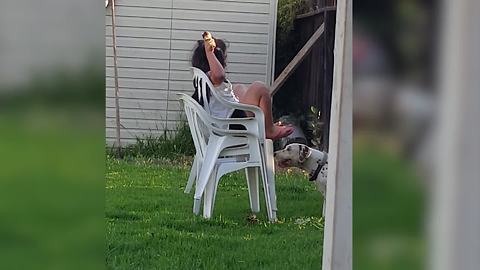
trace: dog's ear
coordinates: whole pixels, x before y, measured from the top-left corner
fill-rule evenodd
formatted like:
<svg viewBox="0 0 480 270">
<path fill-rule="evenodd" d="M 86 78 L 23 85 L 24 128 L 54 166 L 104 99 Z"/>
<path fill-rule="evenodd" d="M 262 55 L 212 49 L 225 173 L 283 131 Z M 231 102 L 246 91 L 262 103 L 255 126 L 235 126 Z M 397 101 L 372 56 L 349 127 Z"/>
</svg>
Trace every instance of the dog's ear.
<svg viewBox="0 0 480 270">
<path fill-rule="evenodd" d="M 310 148 L 305 145 L 299 145 L 299 162 L 302 163 L 311 156 L 311 152 Z"/>
</svg>

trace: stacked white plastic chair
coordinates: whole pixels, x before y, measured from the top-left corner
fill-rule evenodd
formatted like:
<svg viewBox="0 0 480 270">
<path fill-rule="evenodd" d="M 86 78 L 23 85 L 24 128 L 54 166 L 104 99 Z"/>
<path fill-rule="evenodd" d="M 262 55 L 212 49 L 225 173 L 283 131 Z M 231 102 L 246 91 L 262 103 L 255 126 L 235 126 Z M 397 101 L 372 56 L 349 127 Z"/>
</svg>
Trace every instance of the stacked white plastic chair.
<svg viewBox="0 0 480 270">
<path fill-rule="evenodd" d="M 216 193 L 220 178 L 227 173 L 245 169 L 249 193 L 250 204 L 252 212 L 260 212 L 259 193 L 259 179 L 262 179 L 268 217 L 270 221 L 276 221 L 276 201 L 273 152 L 273 142 L 265 137 L 264 115 L 261 109 L 255 106 L 230 102 L 222 98 L 214 89 L 213 85 L 204 72 L 196 68 L 192 68 L 194 82 L 198 86 L 199 96 L 206 100 L 207 95 L 206 86 L 210 87 L 212 93 L 221 103 L 230 108 L 253 112 L 256 116 L 244 118 L 216 118 L 209 114 L 208 101 L 203 106 L 186 94 L 180 94 L 180 100 L 183 105 L 196 149 L 196 153 L 185 192 L 189 194 L 195 182 L 194 206 L 193 210 L 196 215 L 200 214 L 201 201 L 203 196 L 203 216 L 208 219 L 212 216 Z M 245 130 L 232 130 L 228 128 L 231 124 L 243 126 Z"/>
</svg>

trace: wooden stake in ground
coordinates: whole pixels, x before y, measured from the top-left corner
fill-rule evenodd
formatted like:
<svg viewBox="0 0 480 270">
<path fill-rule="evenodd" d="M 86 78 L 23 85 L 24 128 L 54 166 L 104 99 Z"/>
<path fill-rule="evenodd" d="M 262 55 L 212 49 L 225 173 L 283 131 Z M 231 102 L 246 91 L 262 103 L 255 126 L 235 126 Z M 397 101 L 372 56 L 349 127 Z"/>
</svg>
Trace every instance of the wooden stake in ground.
<svg viewBox="0 0 480 270">
<path fill-rule="evenodd" d="M 118 74 L 117 60 L 116 41 L 116 35 L 115 12 L 115 0 L 109 0 L 111 5 L 112 13 L 112 41 L 113 54 L 114 66 L 114 73 L 115 95 L 115 102 L 116 124 L 116 139 L 117 155 L 120 156 L 121 147 L 120 134 L 120 125 L 121 127 L 120 120 L 119 97 Z"/>
</svg>

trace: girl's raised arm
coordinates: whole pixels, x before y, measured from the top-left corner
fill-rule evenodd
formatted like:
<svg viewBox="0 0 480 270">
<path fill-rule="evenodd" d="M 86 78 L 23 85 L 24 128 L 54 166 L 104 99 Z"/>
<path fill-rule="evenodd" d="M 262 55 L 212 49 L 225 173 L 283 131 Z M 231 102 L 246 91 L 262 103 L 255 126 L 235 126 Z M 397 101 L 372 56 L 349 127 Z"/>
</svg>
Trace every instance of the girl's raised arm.
<svg viewBox="0 0 480 270">
<path fill-rule="evenodd" d="M 210 74 L 210 79 L 214 85 L 215 86 L 220 85 L 225 79 L 225 73 L 224 69 L 222 65 L 216 57 L 214 52 L 216 45 L 215 40 L 214 40 L 209 32 L 204 32 L 203 36 L 204 40 L 204 45 L 206 54 L 210 69 L 209 76 Z"/>
</svg>

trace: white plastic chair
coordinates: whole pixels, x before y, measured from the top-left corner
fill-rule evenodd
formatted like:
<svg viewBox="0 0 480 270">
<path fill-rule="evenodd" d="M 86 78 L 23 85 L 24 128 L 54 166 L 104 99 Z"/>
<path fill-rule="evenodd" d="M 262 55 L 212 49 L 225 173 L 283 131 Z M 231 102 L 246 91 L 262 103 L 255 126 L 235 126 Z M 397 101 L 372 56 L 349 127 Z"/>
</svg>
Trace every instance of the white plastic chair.
<svg viewBox="0 0 480 270">
<path fill-rule="evenodd" d="M 258 180 L 262 179 L 264 189 L 268 218 L 272 221 L 276 220 L 276 201 L 273 154 L 273 141 L 265 139 L 264 116 L 260 108 L 253 106 L 229 102 L 216 93 L 212 84 L 204 72 L 198 69 L 192 68 L 200 96 L 206 97 L 206 86 L 210 87 L 211 93 L 226 106 L 236 109 L 254 112 L 255 116 L 246 118 L 228 118 L 224 119 L 212 117 L 205 109 L 188 95 L 180 94 L 180 99 L 183 104 L 196 149 L 196 153 L 187 185 L 184 193 L 190 193 L 194 182 L 196 182 L 194 200 L 194 213 L 199 214 L 202 195 L 204 198 L 204 218 L 210 218 L 212 214 L 218 183 L 222 175 L 242 169 L 246 171 L 251 210 L 255 212 L 260 212 Z M 232 124 L 244 126 L 246 130 L 231 130 L 227 128 Z M 207 102 L 204 106 L 208 106 Z"/>
</svg>

